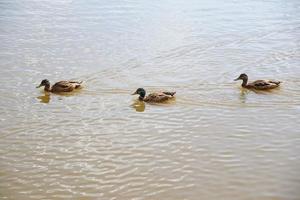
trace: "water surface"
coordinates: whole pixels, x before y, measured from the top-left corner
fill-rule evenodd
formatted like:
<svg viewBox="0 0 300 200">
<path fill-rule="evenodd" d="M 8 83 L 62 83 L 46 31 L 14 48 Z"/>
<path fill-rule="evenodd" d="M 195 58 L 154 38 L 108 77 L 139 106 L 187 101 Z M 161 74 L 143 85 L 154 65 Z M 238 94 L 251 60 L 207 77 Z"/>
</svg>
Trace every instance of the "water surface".
<svg viewBox="0 0 300 200">
<path fill-rule="evenodd" d="M 279 200 L 298 200 L 300 196 L 300 135 L 300 2 L 296 0 L 245 1 L 239 0 L 203 0 L 127 1 L 65 0 L 60 1 L 2 0 L 0 4 L 0 93 L 0 198 L 5 199 L 98 199 L 104 200 L 123 199 L 145 199 L 196 200 L 200 199 Z M 85 82 L 82 90 L 70 95 L 49 95 L 35 88 L 45 77 L 53 83 L 63 79 L 79 79 Z M 139 102 L 131 95 L 140 86 L 149 91 L 165 89 L 178 91 L 176 101 L 161 105 L 150 105 Z M 232 80 L 243 72 L 248 74 L 250 79 L 273 78 L 283 81 L 282 87 L 270 92 L 255 92 L 241 89 L 240 84 Z"/>
</svg>

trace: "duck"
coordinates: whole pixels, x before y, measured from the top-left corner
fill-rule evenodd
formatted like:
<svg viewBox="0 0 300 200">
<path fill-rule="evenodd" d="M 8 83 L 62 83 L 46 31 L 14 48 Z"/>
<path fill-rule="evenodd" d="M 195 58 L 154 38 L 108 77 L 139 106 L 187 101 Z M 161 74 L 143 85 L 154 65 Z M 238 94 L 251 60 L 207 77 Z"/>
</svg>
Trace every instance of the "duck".
<svg viewBox="0 0 300 200">
<path fill-rule="evenodd" d="M 168 100 L 173 99 L 176 92 L 166 92 L 168 91 L 163 92 L 159 92 L 151 93 L 147 96 L 146 97 L 146 93 L 145 89 L 141 88 L 139 88 L 131 95 L 135 95 L 138 94 L 139 96 L 139 100 L 142 101 L 152 103 L 160 103 L 168 101 Z"/>
<path fill-rule="evenodd" d="M 72 91 L 81 87 L 82 81 L 60 81 L 56 83 L 51 87 L 50 84 L 49 80 L 45 79 L 41 81 L 40 85 L 35 88 L 39 88 L 43 86 L 44 86 L 44 91 L 49 92 L 55 93 L 66 92 L 72 92 Z"/>
<path fill-rule="evenodd" d="M 277 88 L 279 86 L 280 86 L 281 81 L 269 80 L 257 80 L 253 82 L 248 83 L 248 76 L 244 73 L 243 73 L 237 78 L 233 80 L 235 81 L 240 80 L 244 81 L 242 83 L 242 87 L 245 88 L 250 89 L 263 90 L 267 90 Z"/>
</svg>

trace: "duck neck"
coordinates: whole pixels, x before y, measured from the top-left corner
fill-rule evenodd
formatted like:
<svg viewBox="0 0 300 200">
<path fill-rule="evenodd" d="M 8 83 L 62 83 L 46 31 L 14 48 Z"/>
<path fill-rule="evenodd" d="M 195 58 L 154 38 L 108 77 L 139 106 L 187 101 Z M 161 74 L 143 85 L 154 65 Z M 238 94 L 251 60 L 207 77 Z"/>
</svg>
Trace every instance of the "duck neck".
<svg viewBox="0 0 300 200">
<path fill-rule="evenodd" d="M 145 96 L 146 95 L 140 95 L 139 98 L 139 100 L 143 101 Z"/>
<path fill-rule="evenodd" d="M 247 87 L 248 78 L 244 77 L 246 78 L 243 78 L 242 87 Z"/>
<path fill-rule="evenodd" d="M 50 86 L 50 84 L 47 84 L 46 86 L 45 84 L 44 91 L 49 92 L 51 91 Z"/>
<path fill-rule="evenodd" d="M 139 95 L 139 100 L 143 101 L 146 95 L 146 93 L 147 92 L 143 91 L 139 93 L 140 97 Z"/>
</svg>

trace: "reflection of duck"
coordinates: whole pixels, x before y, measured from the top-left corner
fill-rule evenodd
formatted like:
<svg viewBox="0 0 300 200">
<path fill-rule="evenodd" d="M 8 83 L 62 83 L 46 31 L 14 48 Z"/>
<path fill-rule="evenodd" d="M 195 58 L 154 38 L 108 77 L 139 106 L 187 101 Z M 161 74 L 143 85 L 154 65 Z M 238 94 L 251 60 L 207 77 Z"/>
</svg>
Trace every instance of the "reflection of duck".
<svg viewBox="0 0 300 200">
<path fill-rule="evenodd" d="M 247 90 L 243 88 L 242 88 L 240 92 L 240 94 L 239 98 L 242 103 L 246 103 L 247 97 L 247 92 L 248 94 L 249 90 Z"/>
<path fill-rule="evenodd" d="M 144 101 L 142 101 L 136 100 L 132 105 L 133 109 L 134 107 L 136 111 L 139 112 L 144 112 L 145 110 L 146 105 L 145 105 Z"/>
<path fill-rule="evenodd" d="M 45 94 L 45 95 L 37 97 L 39 100 L 40 98 L 40 102 L 43 103 L 49 103 L 50 101 L 50 95 L 46 93 Z"/>
<path fill-rule="evenodd" d="M 146 91 L 142 88 L 138 88 L 132 95 L 140 94 L 139 95 L 139 100 L 146 102 L 148 102 L 159 103 L 164 102 L 175 97 L 173 96 L 177 93 L 175 92 L 162 92 L 150 93 L 147 97 L 146 95 Z"/>
<path fill-rule="evenodd" d="M 36 87 L 38 88 L 44 86 L 44 91 L 49 92 L 57 93 L 62 92 L 70 92 L 74 90 L 75 89 L 80 88 L 82 81 L 81 82 L 77 81 L 60 81 L 56 83 L 51 87 L 50 88 L 50 84 L 49 80 L 45 79 L 40 83 L 40 85 Z"/>
<path fill-rule="evenodd" d="M 239 80 L 243 80 L 242 87 L 249 89 L 266 90 L 275 88 L 279 86 L 281 82 L 280 81 L 268 80 L 258 80 L 250 83 L 246 83 L 248 82 L 248 77 L 247 75 L 243 73 L 236 79 L 235 80 L 235 81 Z"/>
</svg>

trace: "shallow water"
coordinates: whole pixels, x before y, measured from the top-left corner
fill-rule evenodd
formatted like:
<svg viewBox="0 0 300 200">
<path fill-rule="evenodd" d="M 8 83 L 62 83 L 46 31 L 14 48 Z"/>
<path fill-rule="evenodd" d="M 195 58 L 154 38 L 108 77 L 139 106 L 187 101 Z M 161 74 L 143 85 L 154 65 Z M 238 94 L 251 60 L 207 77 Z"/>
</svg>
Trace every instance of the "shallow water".
<svg viewBox="0 0 300 200">
<path fill-rule="evenodd" d="M 300 118 L 300 2 L 296 0 L 244 1 L 240 0 L 186 1 L 177 0 L 155 1 L 104 1 L 88 0 L 70 1 L 1 0 L 0 5 L 0 94 L 0 195 L 1 199 L 149 199 L 192 200 L 205 199 L 274 200 L 285 199 L 298 200 L 300 196 Z M 46 94 L 35 87 L 46 77 L 53 83 L 62 79 L 76 79 L 85 81 L 83 90 L 67 95 Z M 283 81 L 282 87 L 269 92 L 256 92 L 240 89 L 240 83 L 232 81 L 242 72 L 248 73 L 250 79 L 271 78 Z M 136 101 L 137 97 L 129 95 L 139 87 L 144 87 L 148 92 L 162 89 L 177 90 L 176 100 L 164 105 L 146 104 Z"/>
</svg>

